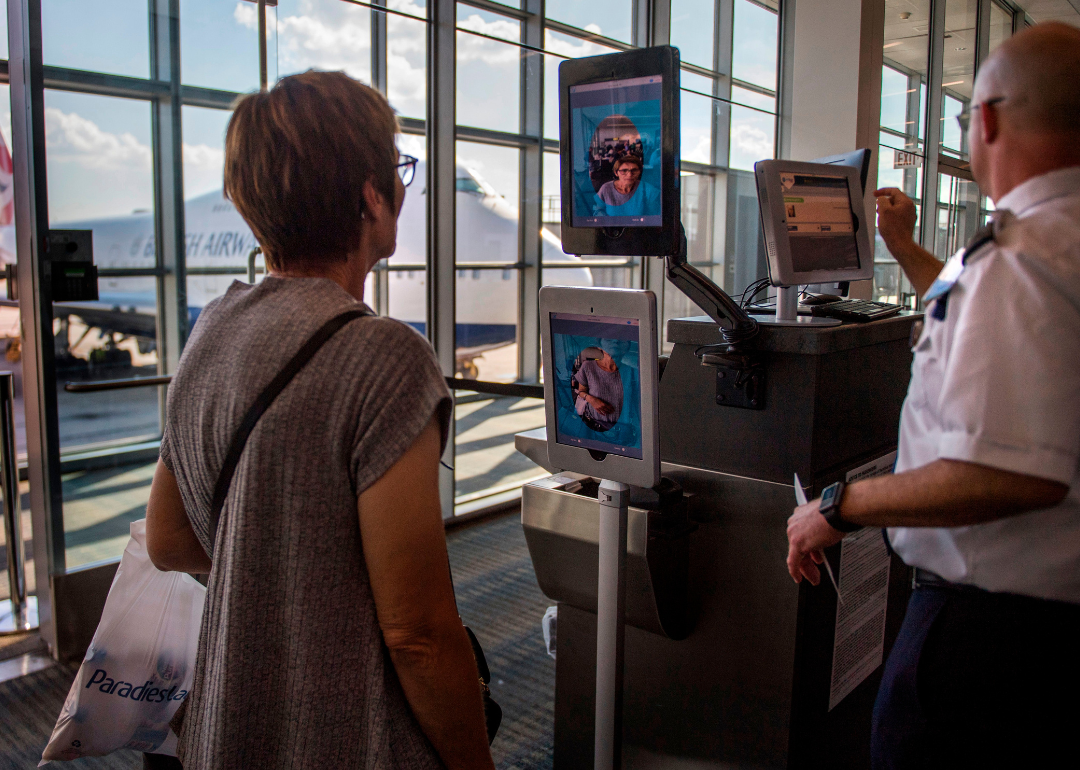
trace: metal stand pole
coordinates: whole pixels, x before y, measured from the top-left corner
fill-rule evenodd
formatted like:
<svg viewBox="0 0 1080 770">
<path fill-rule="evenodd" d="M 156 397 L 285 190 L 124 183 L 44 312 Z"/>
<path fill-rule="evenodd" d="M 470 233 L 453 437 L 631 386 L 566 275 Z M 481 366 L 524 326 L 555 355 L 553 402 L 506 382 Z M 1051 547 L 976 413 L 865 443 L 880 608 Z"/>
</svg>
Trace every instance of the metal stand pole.
<svg viewBox="0 0 1080 770">
<path fill-rule="evenodd" d="M 626 540 L 630 487 L 624 483 L 602 480 L 599 487 L 600 520 L 599 537 L 598 603 L 594 764 L 595 770 L 619 770 L 621 764 L 622 714 L 625 603 Z"/>
<path fill-rule="evenodd" d="M 14 413 L 14 374 L 0 372 L 0 491 L 3 497 L 3 502 L 10 598 L 0 603 L 0 634 L 18 633 L 34 629 L 38 626 L 36 597 L 27 597 L 26 588 L 20 501 L 16 452 L 16 443 Z"/>
<path fill-rule="evenodd" d="M 756 316 L 758 323 L 762 325 L 789 326 L 834 326 L 842 323 L 839 319 L 798 315 L 797 311 L 800 292 L 798 287 L 778 287 L 776 298 L 776 316 Z"/>
<path fill-rule="evenodd" d="M 777 291 L 776 306 L 776 321 L 784 321 L 793 322 L 797 321 L 797 311 L 799 292 L 798 287 L 778 287 Z"/>
</svg>

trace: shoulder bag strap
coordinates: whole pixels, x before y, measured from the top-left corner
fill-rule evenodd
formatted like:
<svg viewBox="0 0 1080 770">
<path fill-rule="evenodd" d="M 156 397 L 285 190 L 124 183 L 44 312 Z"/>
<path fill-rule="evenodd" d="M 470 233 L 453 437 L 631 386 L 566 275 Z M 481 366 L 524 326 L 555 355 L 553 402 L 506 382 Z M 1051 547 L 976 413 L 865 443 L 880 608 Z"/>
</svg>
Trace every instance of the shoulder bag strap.
<svg viewBox="0 0 1080 770">
<path fill-rule="evenodd" d="M 356 308 L 344 312 L 332 318 L 313 334 L 293 357 L 258 396 L 245 416 L 231 442 L 214 489 L 209 519 L 210 529 L 209 536 L 212 549 L 215 545 L 220 516 L 237 466 L 249 436 L 262 416 L 294 377 L 332 336 L 350 321 L 374 313 L 364 308 Z"/>
</svg>

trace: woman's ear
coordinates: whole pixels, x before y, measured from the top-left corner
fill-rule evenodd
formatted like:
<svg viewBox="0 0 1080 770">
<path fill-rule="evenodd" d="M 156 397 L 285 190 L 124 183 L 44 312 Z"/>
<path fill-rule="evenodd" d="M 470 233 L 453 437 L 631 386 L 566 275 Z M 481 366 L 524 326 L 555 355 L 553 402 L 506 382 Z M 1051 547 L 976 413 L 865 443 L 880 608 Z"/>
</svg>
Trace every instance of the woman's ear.
<svg viewBox="0 0 1080 770">
<path fill-rule="evenodd" d="M 376 224 L 381 222 L 385 219 L 393 216 L 390 206 L 383 195 L 378 191 L 370 181 L 366 181 L 364 185 L 362 193 L 366 215 L 364 216 L 370 224 Z"/>
</svg>

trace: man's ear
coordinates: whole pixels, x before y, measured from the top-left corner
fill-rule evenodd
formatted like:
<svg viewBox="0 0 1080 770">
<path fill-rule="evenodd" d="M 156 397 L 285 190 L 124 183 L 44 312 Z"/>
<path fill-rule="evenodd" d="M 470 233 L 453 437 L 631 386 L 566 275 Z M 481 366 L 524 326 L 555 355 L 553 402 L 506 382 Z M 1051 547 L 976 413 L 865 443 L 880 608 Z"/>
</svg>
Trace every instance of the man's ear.
<svg viewBox="0 0 1080 770">
<path fill-rule="evenodd" d="M 992 144 L 996 139 L 1000 132 L 1000 116 L 997 110 L 997 104 L 983 103 L 977 111 L 978 127 L 981 133 L 982 142 L 987 145 Z"/>
<path fill-rule="evenodd" d="M 362 192 L 365 210 L 369 213 L 367 215 L 374 221 L 381 220 L 391 215 L 390 207 L 385 198 L 375 187 L 369 180 L 364 185 Z"/>
</svg>

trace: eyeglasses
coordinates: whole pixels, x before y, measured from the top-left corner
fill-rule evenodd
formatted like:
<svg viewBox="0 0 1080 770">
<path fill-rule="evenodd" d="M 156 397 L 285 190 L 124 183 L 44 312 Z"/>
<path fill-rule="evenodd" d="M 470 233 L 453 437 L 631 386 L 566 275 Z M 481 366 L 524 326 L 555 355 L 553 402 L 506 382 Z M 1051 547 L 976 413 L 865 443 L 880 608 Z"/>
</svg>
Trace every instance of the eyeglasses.
<svg viewBox="0 0 1080 770">
<path fill-rule="evenodd" d="M 416 166 L 418 162 L 418 158 L 409 155 L 399 154 L 399 161 L 396 165 L 397 170 L 404 186 L 408 187 L 414 181 Z"/>
<path fill-rule="evenodd" d="M 996 97 L 983 102 L 964 107 L 962 111 L 955 117 L 960 128 L 963 133 L 967 133 L 970 124 L 971 112 L 976 109 L 984 105 L 993 105 L 1005 101 L 1005 97 Z"/>
</svg>

